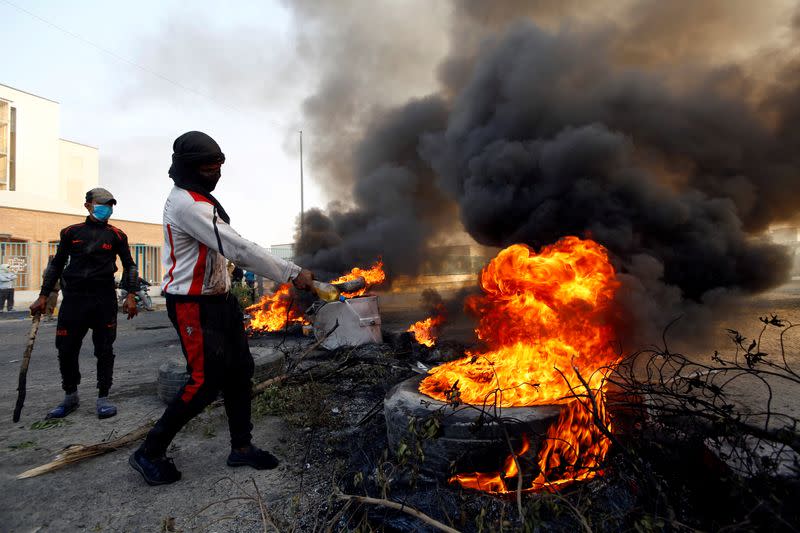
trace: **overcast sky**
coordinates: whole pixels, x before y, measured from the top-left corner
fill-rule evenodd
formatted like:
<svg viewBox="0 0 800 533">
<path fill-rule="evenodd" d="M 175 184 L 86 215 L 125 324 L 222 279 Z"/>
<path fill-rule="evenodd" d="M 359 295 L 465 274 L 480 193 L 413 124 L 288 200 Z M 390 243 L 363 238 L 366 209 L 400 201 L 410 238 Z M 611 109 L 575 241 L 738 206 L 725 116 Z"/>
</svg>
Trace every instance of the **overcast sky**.
<svg viewBox="0 0 800 533">
<path fill-rule="evenodd" d="M 265 245 L 292 241 L 294 222 L 299 210 L 299 173 L 296 132 L 301 126 L 300 107 L 314 76 L 295 59 L 296 40 L 292 28 L 292 15 L 281 2 L 238 2 L 233 10 L 223 2 L 143 0 L 133 2 L 29 0 L 0 1 L 6 46 L 0 83 L 60 102 L 62 137 L 100 148 L 100 182 L 117 196 L 119 203 L 114 217 L 160 223 L 163 202 L 172 183 L 167 176 L 173 139 L 184 131 L 195 129 L 207 132 L 219 142 L 227 158 L 216 194 L 233 218 L 232 223 L 243 235 Z M 313 180 L 313 171 L 306 167 L 306 207 L 326 204 Z M 313 132 L 304 132 L 304 143 L 314 143 Z M 214 56 L 215 65 L 207 65 L 206 56 Z"/>
</svg>

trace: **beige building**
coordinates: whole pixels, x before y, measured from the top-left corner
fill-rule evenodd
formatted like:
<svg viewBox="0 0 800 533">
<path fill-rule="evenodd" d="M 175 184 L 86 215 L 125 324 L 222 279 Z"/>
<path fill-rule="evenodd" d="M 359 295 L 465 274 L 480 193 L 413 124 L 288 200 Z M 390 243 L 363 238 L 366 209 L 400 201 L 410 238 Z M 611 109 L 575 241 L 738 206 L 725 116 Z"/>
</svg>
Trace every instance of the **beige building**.
<svg viewBox="0 0 800 533">
<path fill-rule="evenodd" d="M 98 148 L 60 138 L 60 112 L 58 103 L 8 86 L 0 85 L 0 263 L 9 263 L 18 274 L 17 289 L 38 289 L 49 256 L 55 253 L 61 228 L 83 221 L 87 214 L 84 205 L 86 191 L 101 185 L 99 173 L 99 153 Z M 115 219 L 112 223 L 128 234 L 132 254 L 139 265 L 142 276 L 152 282 L 161 281 L 160 248 L 163 239 L 161 225 Z"/>
</svg>

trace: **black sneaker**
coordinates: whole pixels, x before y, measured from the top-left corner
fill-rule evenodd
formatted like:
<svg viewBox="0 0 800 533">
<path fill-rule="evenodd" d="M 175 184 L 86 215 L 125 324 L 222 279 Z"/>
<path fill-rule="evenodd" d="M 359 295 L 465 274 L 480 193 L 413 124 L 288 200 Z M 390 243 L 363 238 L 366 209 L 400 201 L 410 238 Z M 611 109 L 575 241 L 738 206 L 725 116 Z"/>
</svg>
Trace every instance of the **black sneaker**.
<svg viewBox="0 0 800 533">
<path fill-rule="evenodd" d="M 278 459 L 270 453 L 251 445 L 244 451 L 240 451 L 233 449 L 227 459 L 227 465 L 232 467 L 245 466 L 249 466 L 258 470 L 274 469 L 279 463 Z"/>
<path fill-rule="evenodd" d="M 163 456 L 153 459 L 147 458 L 140 449 L 129 457 L 129 463 L 133 469 L 139 472 L 147 483 L 152 486 L 157 485 L 169 484 L 177 481 L 181 479 L 181 472 L 177 470 L 171 458 Z"/>
</svg>

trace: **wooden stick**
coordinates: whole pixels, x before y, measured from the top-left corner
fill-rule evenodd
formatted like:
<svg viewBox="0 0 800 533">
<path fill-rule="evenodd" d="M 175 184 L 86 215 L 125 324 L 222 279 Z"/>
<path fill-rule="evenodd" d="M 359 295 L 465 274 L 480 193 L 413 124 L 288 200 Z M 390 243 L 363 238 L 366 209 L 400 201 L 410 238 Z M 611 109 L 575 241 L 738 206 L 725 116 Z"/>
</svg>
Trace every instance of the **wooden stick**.
<svg viewBox="0 0 800 533">
<path fill-rule="evenodd" d="M 105 454 L 126 446 L 145 437 L 154 423 L 152 421 L 112 441 L 98 443 L 90 445 L 73 445 L 66 448 L 56 456 L 54 460 L 46 464 L 26 471 L 16 476 L 16 479 L 22 479 L 34 477 L 62 468 L 76 462 L 89 458 Z"/>
<path fill-rule="evenodd" d="M 287 374 L 283 374 L 278 376 L 268 379 L 257 384 L 253 386 L 251 395 L 255 396 L 259 392 L 260 392 L 272 385 L 282 382 L 290 376 Z"/>
<path fill-rule="evenodd" d="M 20 369 L 17 389 L 18 393 L 12 419 L 15 423 L 19 421 L 22 409 L 26 396 L 27 373 L 32 352 L 40 324 L 41 314 L 37 314 L 33 316 L 27 344 L 24 353 Z"/>
<path fill-rule="evenodd" d="M 376 505 L 387 507 L 403 512 L 420 520 L 435 528 L 448 533 L 460 533 L 459 531 L 446 525 L 411 507 L 399 503 L 384 499 L 380 499 L 363 496 L 345 494 L 336 489 L 334 495 L 340 499 L 348 501 L 354 501 L 360 503 Z"/>
</svg>

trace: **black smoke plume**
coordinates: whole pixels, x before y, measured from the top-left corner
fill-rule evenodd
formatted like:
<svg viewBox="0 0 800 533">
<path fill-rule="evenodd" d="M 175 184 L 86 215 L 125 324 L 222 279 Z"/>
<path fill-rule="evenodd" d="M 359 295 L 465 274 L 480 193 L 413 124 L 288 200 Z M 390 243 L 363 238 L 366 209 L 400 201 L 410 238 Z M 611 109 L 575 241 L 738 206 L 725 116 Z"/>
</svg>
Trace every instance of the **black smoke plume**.
<svg viewBox="0 0 800 533">
<path fill-rule="evenodd" d="M 537 2 L 456 3 L 453 29 L 476 28 L 461 43 L 455 35 L 453 52 L 440 64 L 441 92 L 377 115 L 355 149 L 352 172 L 354 208 L 319 215 L 327 235 L 300 241 L 301 261 L 315 269 L 339 270 L 383 256 L 390 273 L 415 273 L 431 242 L 460 225 L 479 243 L 498 247 L 520 242 L 536 247 L 570 234 L 594 238 L 609 249 L 626 282 L 622 298 L 635 307 L 675 311 L 684 299 L 708 303 L 729 293 L 762 291 L 787 279 L 789 263 L 785 250 L 754 237 L 773 223 L 791 218 L 797 211 L 800 189 L 796 186 L 800 157 L 797 122 L 800 117 L 800 65 L 787 46 L 772 54 L 768 67 L 759 61 L 757 48 L 745 60 L 713 61 L 703 56 L 703 48 L 719 50 L 718 42 L 732 36 L 754 5 L 738 2 L 685 3 L 686 12 L 651 1 L 635 2 L 622 23 L 560 25 L 552 22 L 557 3 Z M 681 31 L 702 36 L 696 45 L 668 46 Z M 539 12 L 546 23 L 533 23 Z M 723 14 L 725 4 L 735 16 Z"/>
<path fill-rule="evenodd" d="M 328 272 L 344 272 L 357 265 L 367 266 L 381 256 L 390 274 L 416 274 L 423 260 L 427 238 L 451 224 L 456 217 L 452 203 L 438 186 L 436 177 L 429 163 L 420 157 L 419 146 L 421 137 L 441 130 L 446 124 L 447 108 L 442 98 L 431 97 L 413 101 L 379 119 L 369 127 L 353 156 L 356 180 L 351 194 L 358 208 L 349 210 L 335 204 L 329 207 L 327 215 L 313 210 L 302 233 L 296 233 L 300 264 Z"/>
<path fill-rule="evenodd" d="M 446 130 L 423 138 L 422 151 L 437 171 L 440 186 L 457 200 L 465 229 L 481 243 L 502 246 L 520 242 L 537 247 L 569 234 L 594 237 L 623 261 L 639 254 L 651 255 L 664 265 L 664 282 L 680 287 L 692 299 L 715 287 L 736 287 L 757 292 L 785 279 L 788 263 L 781 248 L 751 240 L 745 230 L 763 230 L 769 221 L 792 215 L 798 200 L 794 183 L 800 154 L 778 131 L 769 130 L 747 105 L 718 91 L 713 79 L 699 79 L 681 91 L 668 91 L 658 76 L 617 68 L 605 56 L 595 37 L 548 33 L 526 23 L 515 28 L 477 61 L 472 79 L 453 102 Z M 662 173 L 681 168 L 680 182 L 672 181 Z"/>
</svg>

